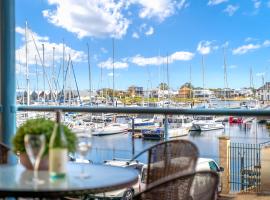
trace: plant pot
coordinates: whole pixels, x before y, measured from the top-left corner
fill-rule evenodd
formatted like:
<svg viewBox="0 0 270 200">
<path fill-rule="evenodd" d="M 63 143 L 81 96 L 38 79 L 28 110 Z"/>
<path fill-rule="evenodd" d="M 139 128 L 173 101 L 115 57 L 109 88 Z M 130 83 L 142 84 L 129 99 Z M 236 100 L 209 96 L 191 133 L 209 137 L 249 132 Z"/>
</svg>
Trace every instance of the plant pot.
<svg viewBox="0 0 270 200">
<path fill-rule="evenodd" d="M 21 155 L 20 153 L 19 159 L 20 157 L 20 162 L 25 168 L 29 170 L 33 170 L 33 167 L 29 159 L 27 154 L 26 153 L 22 153 Z M 48 170 L 48 155 L 44 156 L 43 157 L 41 160 L 38 170 Z"/>
</svg>

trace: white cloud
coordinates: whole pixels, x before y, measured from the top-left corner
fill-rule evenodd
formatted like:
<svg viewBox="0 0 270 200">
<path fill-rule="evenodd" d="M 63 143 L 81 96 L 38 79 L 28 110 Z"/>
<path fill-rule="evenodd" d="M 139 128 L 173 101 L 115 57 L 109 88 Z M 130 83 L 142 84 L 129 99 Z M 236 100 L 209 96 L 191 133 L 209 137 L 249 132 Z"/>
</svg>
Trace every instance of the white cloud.
<svg viewBox="0 0 270 200">
<path fill-rule="evenodd" d="M 149 19 L 154 18 L 158 19 L 161 23 L 163 21 L 168 17 L 169 17 L 174 14 L 175 14 L 177 10 L 180 10 L 187 7 L 188 5 L 187 1 L 185 0 L 178 0 L 180 1 L 172 0 L 155 0 L 154 2 L 149 0 L 130 0 L 131 3 L 135 4 L 139 4 L 141 8 L 139 12 L 139 17 L 141 18 L 145 18 Z"/>
<path fill-rule="evenodd" d="M 255 44 L 249 43 L 251 44 L 243 45 L 234 49 L 233 50 L 233 54 L 236 55 L 238 54 L 239 55 L 247 53 L 251 51 L 253 51 L 264 47 L 267 48 L 265 47 L 270 47 L 270 40 L 265 40 L 264 42 Z M 257 39 L 253 39 L 252 37 L 252 40 L 259 40 Z M 246 40 L 247 42 L 247 39 Z"/>
<path fill-rule="evenodd" d="M 100 68 L 113 69 L 113 62 L 112 58 L 110 58 L 107 60 L 99 63 L 98 65 Z M 121 69 L 128 68 L 128 63 L 124 62 L 123 62 L 118 61 L 114 62 L 114 68 L 117 69 Z"/>
<path fill-rule="evenodd" d="M 176 60 L 182 61 L 186 61 L 191 60 L 194 56 L 194 54 L 190 52 L 180 51 L 181 52 L 176 52 L 171 55 L 170 58 L 172 61 L 178 61 Z"/>
<path fill-rule="evenodd" d="M 263 46 L 266 47 L 270 47 L 270 40 L 266 40 L 263 42 Z"/>
<path fill-rule="evenodd" d="M 40 36 L 37 34 L 33 32 L 32 33 L 32 34 L 35 39 L 36 40 L 40 41 L 44 41 L 44 42 L 49 40 L 50 39 L 46 36 Z M 19 27 L 17 26 L 15 30 L 15 31 L 21 35 L 25 36 L 25 28 Z M 23 39 L 24 41 L 24 36 Z M 30 37 L 29 35 L 28 37 Z"/>
<path fill-rule="evenodd" d="M 27 32 L 28 38 L 28 55 L 28 64 L 31 65 L 35 65 L 36 61 L 35 60 L 35 55 L 39 66 L 41 63 L 38 54 L 38 51 L 41 57 L 42 60 L 42 44 L 44 44 L 44 48 L 45 66 L 51 66 L 53 61 L 53 48 L 55 48 L 55 54 L 54 56 L 55 62 L 62 60 L 63 50 L 63 44 L 61 43 L 56 43 L 50 42 L 50 41 L 49 37 L 37 35 L 39 34 L 32 32 L 29 28 Z M 87 55 L 82 51 L 78 51 L 74 49 L 65 44 L 65 49 L 66 57 L 67 61 L 69 56 L 70 55 L 73 62 L 85 62 L 87 57 Z M 26 62 L 25 43 L 23 45 L 19 47 L 16 51 L 16 61 L 24 66 Z M 16 32 L 21 35 L 22 35 L 22 40 L 25 41 L 23 28 L 19 27 L 16 27 Z M 34 42 L 32 36 L 32 34 L 34 38 Z M 38 50 L 36 50 L 36 46 Z"/>
<path fill-rule="evenodd" d="M 130 21 L 126 18 L 124 16 L 121 11 L 127 7 L 126 3 L 122 0 L 117 2 L 110 0 L 48 0 L 49 4 L 55 6 L 55 8 L 48 10 L 43 10 L 43 15 L 48 21 L 56 26 L 62 27 L 68 31 L 76 34 L 78 38 L 82 38 L 87 36 L 100 37 L 111 37 L 120 38 L 126 34 Z"/>
<path fill-rule="evenodd" d="M 229 41 L 227 41 L 220 46 L 223 48 L 227 48 L 229 45 Z"/>
<path fill-rule="evenodd" d="M 246 44 L 248 45 L 244 45 L 237 48 L 233 49 L 233 54 L 235 55 L 239 55 L 244 54 L 257 49 L 261 48 L 261 45 L 259 44 Z"/>
<path fill-rule="evenodd" d="M 262 73 L 256 73 L 256 76 L 262 77 L 260 76 L 265 76 L 265 72 L 260 72 Z"/>
<path fill-rule="evenodd" d="M 139 66 L 154 65 L 156 65 L 157 66 L 167 62 L 167 57 L 158 56 L 152 57 L 144 57 L 140 55 L 133 56 L 135 57 L 130 58 L 130 62 Z M 171 63 L 175 62 L 176 61 L 186 61 L 191 60 L 194 56 L 194 54 L 190 52 L 180 51 L 178 52 L 176 52 L 168 56 L 168 62 Z"/>
<path fill-rule="evenodd" d="M 137 32 L 133 32 L 132 37 L 138 39 L 139 38 L 139 34 Z"/>
<path fill-rule="evenodd" d="M 152 26 L 150 27 L 149 28 L 145 33 L 145 35 L 147 35 L 148 36 L 153 34 L 154 32 L 154 28 Z"/>
<path fill-rule="evenodd" d="M 217 50 L 219 47 L 213 44 L 215 42 L 211 41 L 201 41 L 198 43 L 197 50 L 200 54 L 205 55 L 210 54 L 213 50 Z"/>
<path fill-rule="evenodd" d="M 165 62 L 164 59 L 165 58 L 160 56 L 154 57 L 150 57 L 146 58 L 141 56 L 142 55 L 137 55 L 133 57 L 129 60 L 133 63 L 139 66 L 154 65 L 160 65 Z"/>
<path fill-rule="evenodd" d="M 237 68 L 237 65 L 230 65 L 229 67 L 230 69 L 234 69 Z"/>
<path fill-rule="evenodd" d="M 220 4 L 228 1 L 229 0 L 209 0 L 208 3 L 209 6 L 212 6 Z"/>
<path fill-rule="evenodd" d="M 254 5 L 255 10 L 256 9 L 259 9 L 261 5 L 261 1 L 259 0 L 252 0 Z"/>
<path fill-rule="evenodd" d="M 107 52 L 108 54 L 108 50 L 106 48 L 102 47 L 100 49 L 102 53 L 106 54 Z"/>
<path fill-rule="evenodd" d="M 109 75 L 107 76 L 112 77 L 113 76 L 113 72 L 111 72 L 107 74 Z M 120 74 L 118 73 L 114 73 L 115 78 L 116 77 L 119 77 Z"/>
<path fill-rule="evenodd" d="M 230 16 L 233 16 L 235 12 L 239 9 L 239 6 L 235 5 L 229 5 L 222 11 L 225 12 Z"/>
<path fill-rule="evenodd" d="M 258 41 L 258 39 L 257 38 L 248 37 L 245 39 L 245 43 L 246 42 Z"/>
</svg>

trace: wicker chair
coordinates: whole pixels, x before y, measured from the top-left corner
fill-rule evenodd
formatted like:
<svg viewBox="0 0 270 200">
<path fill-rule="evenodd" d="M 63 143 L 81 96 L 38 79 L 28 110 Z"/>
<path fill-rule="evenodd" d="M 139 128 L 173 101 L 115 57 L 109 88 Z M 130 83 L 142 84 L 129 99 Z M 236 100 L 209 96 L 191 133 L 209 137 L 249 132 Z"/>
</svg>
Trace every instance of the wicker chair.
<svg viewBox="0 0 270 200">
<path fill-rule="evenodd" d="M 199 155 L 197 147 L 191 142 L 186 140 L 171 140 L 169 141 L 161 142 L 143 151 L 133 158 L 133 160 L 145 153 L 148 153 L 147 172 L 145 182 L 147 187 L 159 180 L 169 179 L 178 175 L 183 174 L 191 173 L 195 171 L 196 163 Z"/>
<path fill-rule="evenodd" d="M 3 143 L 0 142 L 0 164 L 6 164 L 8 160 L 8 152 L 10 149 L 8 146 Z"/>
<path fill-rule="evenodd" d="M 191 173 L 184 175 L 179 175 L 173 178 L 165 180 L 158 181 L 150 186 L 144 191 L 136 195 L 133 199 L 136 200 L 198 200 L 196 199 L 205 200 L 211 200 L 215 199 L 215 193 L 218 183 L 218 175 L 213 172 L 208 171 L 204 172 Z M 202 187 L 196 183 L 200 183 L 203 182 Z"/>
</svg>

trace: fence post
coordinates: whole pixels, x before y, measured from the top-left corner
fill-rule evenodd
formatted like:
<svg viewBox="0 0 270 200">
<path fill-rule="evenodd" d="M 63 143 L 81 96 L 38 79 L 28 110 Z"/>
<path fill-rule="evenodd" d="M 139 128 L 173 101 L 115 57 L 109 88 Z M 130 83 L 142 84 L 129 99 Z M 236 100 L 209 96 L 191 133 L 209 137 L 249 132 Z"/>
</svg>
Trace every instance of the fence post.
<svg viewBox="0 0 270 200">
<path fill-rule="evenodd" d="M 224 168 L 224 171 L 221 176 L 222 188 L 222 194 L 228 194 L 230 191 L 230 141 L 229 137 L 224 136 L 220 136 L 222 137 L 219 137 L 219 162 L 220 166 Z"/>
<path fill-rule="evenodd" d="M 261 188 L 261 192 L 264 193 L 269 193 L 270 191 L 270 146 L 266 146 L 261 148 Z"/>
</svg>

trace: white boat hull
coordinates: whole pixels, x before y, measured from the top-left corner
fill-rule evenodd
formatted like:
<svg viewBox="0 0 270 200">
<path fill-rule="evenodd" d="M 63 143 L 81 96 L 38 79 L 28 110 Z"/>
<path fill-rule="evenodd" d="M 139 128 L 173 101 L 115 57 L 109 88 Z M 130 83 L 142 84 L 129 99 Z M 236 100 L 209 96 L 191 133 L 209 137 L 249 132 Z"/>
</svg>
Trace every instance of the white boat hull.
<svg viewBox="0 0 270 200">
<path fill-rule="evenodd" d="M 168 133 L 168 137 L 171 138 L 180 137 L 188 135 L 189 131 L 189 128 L 181 127 L 179 128 L 169 128 Z"/>
<path fill-rule="evenodd" d="M 102 136 L 109 135 L 118 134 L 122 133 L 127 132 L 128 128 L 128 126 L 123 124 L 124 125 L 120 124 L 111 124 L 107 126 L 106 127 L 97 129 L 93 132 L 92 131 L 92 135 L 97 136 Z"/>
<path fill-rule="evenodd" d="M 215 130 L 224 129 L 224 125 L 223 124 L 211 121 L 209 122 L 204 122 L 200 121 L 198 122 L 194 122 L 193 125 L 190 130 L 193 131 L 210 131 Z"/>
</svg>

